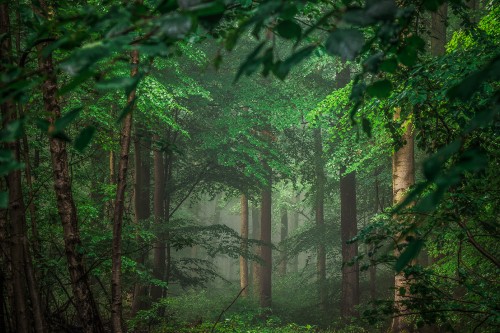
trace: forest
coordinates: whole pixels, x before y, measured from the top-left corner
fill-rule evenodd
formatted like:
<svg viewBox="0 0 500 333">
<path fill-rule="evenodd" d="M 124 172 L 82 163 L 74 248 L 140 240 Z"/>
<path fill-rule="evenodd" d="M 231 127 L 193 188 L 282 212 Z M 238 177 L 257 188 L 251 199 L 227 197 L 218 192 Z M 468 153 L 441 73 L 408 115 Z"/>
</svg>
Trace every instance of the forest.
<svg viewBox="0 0 500 333">
<path fill-rule="evenodd" d="M 167 333 L 238 332 L 257 333 L 458 332 L 500 332 L 500 0 L 75 0 L 0 0 L 0 177 L 0 333 Z"/>
</svg>

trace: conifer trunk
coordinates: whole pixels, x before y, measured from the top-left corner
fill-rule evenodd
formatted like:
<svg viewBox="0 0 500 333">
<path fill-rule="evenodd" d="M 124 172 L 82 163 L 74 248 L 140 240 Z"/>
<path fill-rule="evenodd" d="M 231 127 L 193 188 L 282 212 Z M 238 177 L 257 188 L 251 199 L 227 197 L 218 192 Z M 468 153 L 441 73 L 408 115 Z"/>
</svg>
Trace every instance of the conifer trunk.
<svg viewBox="0 0 500 333">
<path fill-rule="evenodd" d="M 356 177 L 354 171 L 345 175 L 346 167 L 341 168 L 340 190 L 341 206 L 341 229 L 342 259 L 343 263 L 342 267 L 341 316 L 345 319 L 359 315 L 355 308 L 359 303 L 360 294 L 359 293 L 359 265 L 357 262 L 352 265 L 346 264 L 358 255 L 358 247 L 357 243 L 347 244 L 347 241 L 351 239 L 357 234 Z"/>
<path fill-rule="evenodd" d="M 165 171 L 163 153 L 158 146 L 154 148 L 154 189 L 153 206 L 156 231 L 156 239 L 153 245 L 153 274 L 154 278 L 163 281 L 165 273 L 166 254 L 165 251 L 166 247 L 164 233 L 162 230 L 165 216 L 164 198 L 165 190 Z M 163 297 L 163 287 L 154 285 L 151 288 L 151 297 L 153 302 L 158 300 Z M 157 144 L 160 139 L 158 135 L 155 135 L 153 139 Z"/>
<path fill-rule="evenodd" d="M 241 252 L 245 255 L 240 255 L 239 261 L 240 265 L 240 288 L 244 289 L 241 295 L 244 297 L 248 296 L 248 262 L 247 258 L 248 250 L 249 219 L 248 204 L 248 200 L 245 194 L 241 194 Z"/>
<path fill-rule="evenodd" d="M 279 269 L 279 273 L 281 276 L 285 276 L 287 272 L 287 255 L 285 250 L 283 246 L 284 242 L 288 236 L 288 213 L 286 207 L 282 207 L 281 210 L 280 238 L 280 244 L 282 244 L 282 246 L 280 256 Z"/>
<path fill-rule="evenodd" d="M 260 284 L 260 264 L 252 260 L 251 266 L 252 270 L 252 283 L 253 293 L 256 298 L 259 296 Z M 256 240 L 260 240 L 260 212 L 258 208 L 252 205 L 252 238 Z M 254 246 L 254 253 L 256 256 L 260 256 L 260 246 Z"/>
<path fill-rule="evenodd" d="M 122 325 L 122 292 L 121 277 L 122 255 L 121 242 L 123 222 L 123 216 L 125 196 L 125 191 L 127 183 L 127 176 L 129 155 L 132 132 L 132 111 L 136 93 L 134 88 L 130 93 L 126 102 L 131 106 L 129 113 L 125 116 L 122 127 L 120 143 L 120 157 L 118 171 L 117 190 L 114 208 L 113 221 L 112 263 L 112 306 L 111 313 L 112 329 L 114 333 L 120 333 L 124 331 Z M 131 51 L 131 62 L 132 66 L 131 73 L 131 77 L 137 76 L 138 72 L 139 54 L 137 50 Z"/>
<path fill-rule="evenodd" d="M 324 172 L 323 145 L 322 140 L 321 128 L 317 127 L 313 129 L 314 142 L 315 174 L 315 183 L 314 187 L 315 191 L 315 220 L 317 227 L 322 235 L 324 232 L 324 200 L 325 184 L 326 178 Z M 326 255 L 325 246 L 321 241 L 317 249 L 317 277 L 319 302 L 321 311 L 325 311 L 328 298 L 326 280 Z"/>
<path fill-rule="evenodd" d="M 138 226 L 143 221 L 149 218 L 151 214 L 150 205 L 150 154 L 151 140 L 149 139 L 142 140 L 143 131 L 138 130 L 134 141 L 135 163 L 135 188 L 134 192 L 135 222 Z M 133 299 L 131 309 L 131 315 L 135 316 L 139 310 L 145 309 L 146 305 L 145 299 L 146 297 L 146 287 L 140 283 L 135 283 L 134 288 Z M 137 262 L 139 265 L 143 266 L 148 252 L 141 250 Z M 137 238 L 137 242 L 139 246 L 143 246 L 143 242 L 138 235 Z"/>
<path fill-rule="evenodd" d="M 272 288 L 271 284 L 272 280 L 272 256 L 271 233 L 271 213 L 272 195 L 271 191 L 272 187 L 271 183 L 271 179 L 269 176 L 269 184 L 262 190 L 261 199 L 261 227 L 260 240 L 264 243 L 260 247 L 260 255 L 263 261 L 263 265 L 259 265 L 259 271 L 260 275 L 259 280 L 259 303 L 262 308 L 270 308 L 272 303 Z"/>
</svg>

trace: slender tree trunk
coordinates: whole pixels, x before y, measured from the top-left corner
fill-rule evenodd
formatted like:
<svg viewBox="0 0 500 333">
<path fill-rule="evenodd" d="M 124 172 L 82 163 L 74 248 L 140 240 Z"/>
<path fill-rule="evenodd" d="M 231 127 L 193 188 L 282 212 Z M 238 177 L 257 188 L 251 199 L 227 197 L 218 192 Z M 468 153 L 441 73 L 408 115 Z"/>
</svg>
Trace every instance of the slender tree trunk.
<svg viewBox="0 0 500 333">
<path fill-rule="evenodd" d="M 142 131 L 138 130 L 134 143 L 135 149 L 135 194 L 134 198 L 135 204 L 135 221 L 138 226 L 141 222 L 149 218 L 151 214 L 150 205 L 150 152 L 151 140 L 149 139 L 142 140 Z M 145 300 L 146 296 L 146 287 L 139 282 L 134 285 L 133 301 L 131 308 L 131 315 L 135 316 L 139 310 L 142 310 L 146 308 L 146 304 Z M 142 250 L 141 249 L 137 263 L 140 266 L 144 265 L 147 252 Z M 143 246 L 143 242 L 138 235 L 137 238 L 137 242 L 139 246 Z"/>
<path fill-rule="evenodd" d="M 260 287 L 260 266 L 256 261 L 252 261 L 251 265 L 252 271 L 252 285 L 254 296 L 258 298 Z M 260 240 L 260 212 L 258 208 L 252 205 L 252 238 L 256 240 Z M 254 253 L 256 256 L 260 256 L 260 246 L 256 246 L 254 249 Z"/>
<path fill-rule="evenodd" d="M 345 173 L 346 169 L 344 166 L 341 171 L 340 187 L 341 207 L 341 231 L 342 253 L 343 266 L 342 267 L 342 282 L 341 305 L 341 316 L 346 319 L 350 317 L 354 317 L 359 314 L 355 308 L 359 303 L 359 265 L 357 262 L 351 265 L 347 263 L 358 255 L 358 247 L 357 243 L 347 244 L 348 240 L 354 237 L 357 233 L 356 191 L 356 179 L 355 172 Z"/>
<path fill-rule="evenodd" d="M 284 245 L 284 242 L 288 236 L 288 215 L 286 207 L 282 207 L 281 210 L 281 224 L 280 243 Z M 282 246 L 281 250 L 279 268 L 279 273 L 281 276 L 285 276 L 287 272 L 287 254 L 285 248 Z"/>
<path fill-rule="evenodd" d="M 242 194 L 241 199 L 241 252 L 245 255 L 240 255 L 240 285 L 241 289 L 244 289 L 241 295 L 244 297 L 248 297 L 248 262 L 247 258 L 248 250 L 249 218 L 248 204 L 248 200 L 245 194 Z"/>
<path fill-rule="evenodd" d="M 317 127 L 313 129 L 314 144 L 315 182 L 314 186 L 315 192 L 315 204 L 314 208 L 315 212 L 315 220 L 317 227 L 323 235 L 324 231 L 324 193 L 326 178 L 324 172 L 323 145 L 322 140 L 321 128 Z M 326 256 L 325 243 L 319 242 L 317 250 L 317 270 L 318 296 L 321 311 L 326 311 L 328 297 L 326 281 Z"/>
<path fill-rule="evenodd" d="M 125 195 L 130 147 L 132 132 L 132 107 L 130 112 L 125 116 L 122 127 L 120 145 L 120 155 L 116 196 L 114 209 L 113 222 L 112 262 L 112 279 L 111 284 L 112 288 L 112 304 L 111 315 L 112 329 L 114 333 L 119 333 L 123 332 L 122 321 L 122 293 L 121 276 L 122 256 L 121 241 Z M 131 73 L 131 77 L 137 76 L 138 72 L 139 54 L 137 50 L 131 51 L 131 62 L 132 66 Z M 129 95 L 127 101 L 128 104 L 134 104 L 136 93 L 134 89 Z"/>
<path fill-rule="evenodd" d="M 76 310 L 84 332 L 104 332 L 102 322 L 89 284 L 87 272 L 84 266 L 83 255 L 79 250 L 82 246 L 79 232 L 77 212 L 74 200 L 72 196 L 71 180 L 69 175 L 68 158 L 65 142 L 50 136 L 50 150 L 58 212 L 62 222 L 65 250 Z M 43 99 L 46 112 L 51 115 L 50 121 L 52 124 L 61 117 L 61 108 L 57 97 L 58 93 L 56 74 L 51 54 L 43 58 L 40 47 L 39 64 L 40 68 L 45 77 L 42 87 Z M 39 0 L 41 7 L 45 14 L 49 12 L 47 4 L 44 0 Z"/>
<path fill-rule="evenodd" d="M 376 297 L 376 266 L 372 258 L 370 258 L 369 277 L 369 283 L 370 297 L 371 301 L 375 301 Z M 375 192 L 375 214 L 378 214 L 381 210 L 380 202 L 379 185 L 378 175 L 375 173 L 375 180 L 374 184 Z M 370 251 L 373 256 L 375 248 L 374 244 L 370 244 Z"/>
<path fill-rule="evenodd" d="M 393 193 L 393 203 L 397 204 L 404 200 L 406 192 L 415 182 L 414 173 L 414 138 L 411 120 L 407 120 L 404 125 L 406 129 L 402 139 L 404 143 L 402 147 L 397 150 L 393 155 L 392 171 Z M 402 271 L 395 276 L 395 290 L 394 299 L 397 312 L 404 315 L 406 311 L 404 304 L 405 299 L 411 298 L 409 282 Z M 391 326 L 391 332 L 402 332 L 405 330 L 410 331 L 410 327 L 404 316 L 401 315 L 394 318 Z M 401 109 L 398 108 L 394 116 L 394 120 L 399 120 Z M 399 251 L 396 247 L 395 253 L 396 258 L 400 255 Z M 405 242 L 402 239 L 398 245 L 401 245 Z M 400 293 L 400 290 L 405 290 L 404 295 Z"/>
<path fill-rule="evenodd" d="M 297 208 L 293 210 L 292 215 L 291 222 L 291 226 L 292 232 L 294 232 L 298 229 L 299 225 L 299 217 L 298 206 Z M 298 254 L 297 254 L 290 258 L 290 264 L 291 272 L 296 273 L 297 273 L 299 269 L 298 264 Z M 296 202 L 297 206 L 300 201 L 300 195 L 297 195 L 295 201 Z"/>
<path fill-rule="evenodd" d="M 154 152 L 154 196 L 153 200 L 155 224 L 156 228 L 156 239 L 153 245 L 153 275 L 155 279 L 163 281 L 165 274 L 166 257 L 165 250 L 165 239 L 163 230 L 164 226 L 165 210 L 164 204 L 165 186 L 165 175 L 163 153 L 158 147 L 155 147 Z M 163 297 L 163 288 L 154 284 L 151 288 L 151 296 L 153 301 L 157 301 Z M 160 138 L 155 134 L 153 140 L 158 143 Z"/>
<path fill-rule="evenodd" d="M 271 179 L 269 176 L 269 183 L 262 192 L 261 211 L 261 227 L 260 240 L 264 243 L 260 247 L 260 253 L 263 263 L 259 268 L 260 277 L 259 278 L 259 303 L 262 308 L 267 308 L 271 307 L 272 301 L 272 256 L 271 233 L 271 218 L 272 190 Z"/>
</svg>

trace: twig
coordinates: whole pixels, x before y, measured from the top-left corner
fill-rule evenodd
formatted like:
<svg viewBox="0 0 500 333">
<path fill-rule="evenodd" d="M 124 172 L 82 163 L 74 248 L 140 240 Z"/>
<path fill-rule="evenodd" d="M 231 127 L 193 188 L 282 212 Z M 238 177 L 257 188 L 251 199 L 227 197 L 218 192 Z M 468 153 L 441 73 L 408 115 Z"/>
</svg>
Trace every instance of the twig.
<svg viewBox="0 0 500 333">
<path fill-rule="evenodd" d="M 236 301 L 242 293 L 248 286 L 248 285 L 244 287 L 243 287 L 237 295 L 229 305 L 229 306 L 224 309 L 219 315 L 213 326 L 211 330 L 211 333 L 213 333 L 215 330 L 216 326 L 220 320 L 222 316 Z"/>
</svg>

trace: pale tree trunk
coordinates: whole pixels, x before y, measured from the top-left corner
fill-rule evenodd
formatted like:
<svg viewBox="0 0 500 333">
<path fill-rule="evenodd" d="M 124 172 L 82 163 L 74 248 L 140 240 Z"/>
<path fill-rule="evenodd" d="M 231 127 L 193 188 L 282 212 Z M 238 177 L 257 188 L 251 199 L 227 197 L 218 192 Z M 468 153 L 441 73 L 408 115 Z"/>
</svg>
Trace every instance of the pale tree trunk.
<svg viewBox="0 0 500 333">
<path fill-rule="evenodd" d="M 122 255 L 122 234 L 125 193 L 127 182 L 127 176 L 129 156 L 132 132 L 132 115 L 133 105 L 124 119 L 121 132 L 120 147 L 120 157 L 118 171 L 117 189 L 114 208 L 113 221 L 112 261 L 112 277 L 111 281 L 112 299 L 111 319 L 113 333 L 119 333 L 123 332 L 122 313 L 122 292 L 121 277 Z M 136 77 L 138 73 L 139 54 L 137 50 L 131 51 L 131 62 L 132 66 L 131 73 L 131 77 Z M 129 95 L 127 101 L 129 105 L 135 103 L 136 92 L 134 88 Z"/>
<path fill-rule="evenodd" d="M 318 127 L 313 129 L 314 143 L 315 182 L 314 186 L 315 192 L 315 221 L 318 229 L 320 230 L 321 234 L 324 234 L 324 193 L 326 178 L 324 172 L 324 164 L 321 128 Z M 326 252 L 324 243 L 319 243 L 317 250 L 317 271 L 318 295 L 321 311 L 326 311 L 328 297 L 326 281 Z"/>
<path fill-rule="evenodd" d="M 138 226 L 143 221 L 149 218 L 151 214 L 150 205 L 150 154 L 151 140 L 149 139 L 142 140 L 141 135 L 145 132 L 138 131 L 134 143 L 135 149 L 135 190 L 134 192 L 135 222 Z M 131 315 L 135 316 L 139 310 L 142 310 L 146 308 L 146 287 L 142 284 L 138 282 L 134 287 L 133 299 L 131 309 Z M 144 265 L 147 253 L 147 251 L 141 249 L 137 263 L 139 265 Z M 140 246 L 144 246 L 142 239 L 137 235 L 137 242 Z"/>
<path fill-rule="evenodd" d="M 262 191 L 261 198 L 261 227 L 260 240 L 264 243 L 260 247 L 260 255 L 263 261 L 263 265 L 259 265 L 259 303 L 262 308 L 267 308 L 271 307 L 272 301 L 272 256 L 271 233 L 271 220 L 272 210 L 271 206 L 272 202 L 272 189 L 271 170 L 267 165 L 266 168 L 269 172 L 268 183 Z"/>
<path fill-rule="evenodd" d="M 94 300 L 88 279 L 88 273 L 84 266 L 83 255 L 79 250 L 82 246 L 79 232 L 77 212 L 74 200 L 72 196 L 72 190 L 68 164 L 68 156 L 65 142 L 56 138 L 50 137 L 50 151 L 57 205 L 58 212 L 62 223 L 67 262 L 77 315 L 85 333 L 99 333 L 104 331 L 97 305 Z M 51 54 L 44 58 L 41 54 L 42 49 L 39 48 L 39 67 L 45 78 L 42 87 L 42 91 L 45 110 L 50 116 L 51 125 L 61 117 L 61 108 L 57 97 L 58 91 L 56 74 Z M 49 8 L 44 0 L 40 0 L 39 2 L 44 13 L 49 13 Z"/>
<path fill-rule="evenodd" d="M 249 221 L 248 200 L 245 194 L 242 194 L 241 199 L 241 252 L 245 255 L 240 255 L 240 288 L 244 289 L 241 295 L 244 297 L 248 297 L 248 262 L 247 258 L 248 252 L 248 243 L 249 225 Z"/>
<path fill-rule="evenodd" d="M 359 303 L 360 294 L 359 293 L 359 265 L 357 262 L 351 265 L 347 263 L 355 258 L 358 254 L 358 247 L 357 243 L 347 244 L 347 241 L 353 238 L 357 233 L 356 178 L 355 171 L 345 174 L 346 169 L 344 166 L 341 170 L 340 184 L 341 226 L 342 259 L 343 263 L 342 267 L 341 300 L 341 316 L 345 319 L 352 317 L 359 316 L 356 307 Z"/>
<path fill-rule="evenodd" d="M 286 207 L 281 207 L 281 215 L 280 242 L 282 245 L 288 236 L 288 215 Z M 280 276 L 285 276 L 287 272 L 287 256 L 286 249 L 282 246 L 281 250 L 279 266 L 279 272 Z"/>
<path fill-rule="evenodd" d="M 252 271 L 252 283 L 253 293 L 256 298 L 259 296 L 260 284 L 260 266 L 258 262 L 252 261 L 251 265 Z M 252 238 L 256 240 L 260 240 L 260 212 L 258 208 L 252 205 Z M 256 256 L 260 256 L 260 246 L 255 246 L 253 251 Z"/>
<path fill-rule="evenodd" d="M 412 121 L 408 119 L 403 126 L 406 127 L 402 138 L 404 145 L 393 153 L 392 170 L 393 196 L 393 203 L 397 204 L 403 201 L 407 191 L 415 183 L 414 170 L 414 140 Z M 402 271 L 395 276 L 395 292 L 394 297 L 395 307 L 399 316 L 394 317 L 391 327 L 391 331 L 395 333 L 397 332 L 410 331 L 411 327 L 404 316 L 406 309 L 403 302 L 411 297 L 409 285 L 409 281 Z M 395 120 L 399 120 L 401 116 L 401 108 L 397 108 L 394 117 Z M 396 247 L 395 252 L 395 256 L 399 258 L 400 252 Z M 399 240 L 398 246 L 404 244 L 405 240 Z M 405 290 L 404 296 L 400 294 L 400 290 Z"/>
<path fill-rule="evenodd" d="M 165 273 L 166 249 L 164 233 L 162 229 L 164 228 L 165 209 L 164 205 L 165 185 L 165 175 L 163 153 L 159 147 L 154 147 L 154 193 L 153 204 L 156 233 L 156 239 L 153 245 L 153 274 L 154 278 L 163 281 Z M 151 288 L 151 296 L 153 303 L 163 297 L 163 287 L 154 285 Z M 160 140 L 159 136 L 155 135 L 152 139 L 158 144 Z"/>
</svg>

